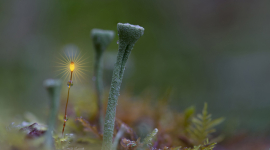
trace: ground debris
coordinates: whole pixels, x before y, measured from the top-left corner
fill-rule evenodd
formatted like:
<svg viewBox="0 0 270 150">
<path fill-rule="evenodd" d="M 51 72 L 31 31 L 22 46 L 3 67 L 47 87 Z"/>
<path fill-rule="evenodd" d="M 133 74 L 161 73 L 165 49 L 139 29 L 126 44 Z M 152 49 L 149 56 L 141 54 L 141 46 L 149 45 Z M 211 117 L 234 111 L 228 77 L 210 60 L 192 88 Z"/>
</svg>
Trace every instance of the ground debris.
<svg viewBox="0 0 270 150">
<path fill-rule="evenodd" d="M 46 130 L 39 129 L 41 128 L 39 127 L 40 125 L 36 123 L 34 123 L 30 125 L 22 128 L 18 131 L 25 132 L 27 134 L 26 137 L 27 139 L 31 139 L 39 137 L 45 134 Z"/>
</svg>

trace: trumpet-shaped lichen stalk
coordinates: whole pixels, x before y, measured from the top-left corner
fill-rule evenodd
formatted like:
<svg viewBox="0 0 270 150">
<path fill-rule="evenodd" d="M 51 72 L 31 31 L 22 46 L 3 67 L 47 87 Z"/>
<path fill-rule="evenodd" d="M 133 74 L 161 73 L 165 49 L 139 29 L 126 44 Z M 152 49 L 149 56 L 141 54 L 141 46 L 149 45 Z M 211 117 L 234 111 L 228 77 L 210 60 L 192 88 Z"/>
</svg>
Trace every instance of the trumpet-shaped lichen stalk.
<svg viewBox="0 0 270 150">
<path fill-rule="evenodd" d="M 50 150 L 54 149 L 54 144 L 52 136 L 52 132 L 54 128 L 55 122 L 56 120 L 59 107 L 60 99 L 61 84 L 61 80 L 55 79 L 48 79 L 44 81 L 44 85 L 46 88 L 47 89 L 50 100 L 50 113 L 48 125 L 48 128 L 46 132 L 45 139 L 45 145 L 44 143 L 45 149 Z"/>
<path fill-rule="evenodd" d="M 102 150 L 111 150 L 112 146 L 112 142 L 114 127 L 116 110 L 117 102 L 120 90 L 121 85 L 126 63 L 133 47 L 139 38 L 143 35 L 144 31 L 144 28 L 137 25 L 125 24 L 119 23 L 118 22 L 117 27 L 119 38 L 119 45 L 117 58 L 115 66 L 113 72 L 110 91 L 109 94 L 109 98 L 106 112 L 104 130 L 103 139 Z"/>
<path fill-rule="evenodd" d="M 108 45 L 111 43 L 114 37 L 114 31 L 109 30 L 93 29 L 92 29 L 91 33 L 91 37 L 93 41 L 95 51 L 95 55 L 94 70 L 95 84 L 97 96 L 97 101 L 99 116 L 99 120 L 100 130 L 103 131 L 104 123 L 104 119 L 102 103 L 103 83 L 103 79 L 102 81 L 103 75 L 103 69 L 102 62 L 103 54 Z"/>
</svg>

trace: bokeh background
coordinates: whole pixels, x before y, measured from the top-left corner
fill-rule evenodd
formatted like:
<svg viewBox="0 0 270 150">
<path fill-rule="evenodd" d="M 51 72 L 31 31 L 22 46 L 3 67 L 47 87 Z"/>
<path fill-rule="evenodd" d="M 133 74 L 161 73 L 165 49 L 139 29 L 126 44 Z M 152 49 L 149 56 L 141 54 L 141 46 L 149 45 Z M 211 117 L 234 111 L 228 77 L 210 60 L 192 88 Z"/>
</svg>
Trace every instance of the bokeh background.
<svg viewBox="0 0 270 150">
<path fill-rule="evenodd" d="M 223 116 L 227 119 L 222 127 L 225 132 L 245 131 L 256 135 L 269 133 L 270 95 L 270 50 L 270 15 L 270 0 L 191 0 L 187 1 L 181 0 L 172 0 L 168 1 L 160 0 L 151 1 L 139 0 L 61 0 L 57 1 L 51 0 L 0 0 L 0 118 L 12 118 L 29 111 L 42 119 L 46 119 L 46 113 L 48 109 L 48 98 L 42 82 L 48 78 L 57 78 L 54 68 L 55 64 L 55 57 L 59 57 L 65 47 L 71 44 L 76 45 L 81 52 L 89 56 L 89 71 L 86 82 L 75 84 L 78 89 L 86 88 L 92 90 L 93 62 L 93 44 L 90 38 L 90 31 L 94 28 L 108 29 L 117 32 L 116 28 L 117 22 L 136 24 L 145 28 L 145 33 L 135 46 L 132 52 L 125 74 L 122 90 L 130 91 L 134 96 L 139 96 L 149 89 L 154 99 L 162 96 L 168 88 L 173 88 L 170 100 L 171 108 L 181 112 L 187 107 L 193 105 L 201 110 L 204 102 L 208 102 L 210 111 L 214 117 Z M 109 89 L 112 68 L 118 48 L 117 35 L 112 44 L 108 47 L 104 62 L 105 66 L 105 88 Z M 63 92 L 67 89 L 63 86 Z"/>
</svg>

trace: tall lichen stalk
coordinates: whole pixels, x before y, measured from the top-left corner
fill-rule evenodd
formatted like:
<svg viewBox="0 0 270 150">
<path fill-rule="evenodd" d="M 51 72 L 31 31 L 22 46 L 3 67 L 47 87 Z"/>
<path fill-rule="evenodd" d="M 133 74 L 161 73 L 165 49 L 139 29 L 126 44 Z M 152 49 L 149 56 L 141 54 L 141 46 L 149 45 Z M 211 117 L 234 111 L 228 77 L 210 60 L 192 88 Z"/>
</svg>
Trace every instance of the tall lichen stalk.
<svg viewBox="0 0 270 150">
<path fill-rule="evenodd" d="M 144 28 L 136 25 L 118 23 L 117 26 L 118 33 L 119 37 L 119 45 L 117 58 L 115 66 L 113 72 L 110 91 L 109 94 L 109 98 L 106 112 L 104 130 L 103 139 L 102 150 L 111 150 L 112 148 L 112 143 L 114 127 L 116 110 L 117 103 L 121 85 L 124 73 L 126 63 L 133 47 L 139 38 L 143 35 L 144 31 Z"/>
<path fill-rule="evenodd" d="M 99 120 L 100 130 L 103 131 L 104 123 L 104 117 L 102 104 L 103 84 L 103 63 L 102 63 L 104 51 L 105 51 L 107 47 L 112 41 L 114 37 L 114 31 L 109 30 L 93 29 L 92 28 L 91 35 L 91 39 L 92 37 L 95 53 L 94 71 L 95 83 L 97 97 L 97 101 L 99 116 Z"/>
<path fill-rule="evenodd" d="M 55 79 L 49 79 L 44 81 L 44 85 L 46 88 L 47 89 L 50 101 L 50 113 L 48 125 L 48 128 L 46 132 L 45 138 L 45 142 L 44 146 L 46 150 L 50 150 L 54 149 L 54 145 L 52 136 L 52 132 L 54 128 L 58 112 L 60 101 L 60 100 L 61 83 L 63 83 L 59 80 Z"/>
</svg>

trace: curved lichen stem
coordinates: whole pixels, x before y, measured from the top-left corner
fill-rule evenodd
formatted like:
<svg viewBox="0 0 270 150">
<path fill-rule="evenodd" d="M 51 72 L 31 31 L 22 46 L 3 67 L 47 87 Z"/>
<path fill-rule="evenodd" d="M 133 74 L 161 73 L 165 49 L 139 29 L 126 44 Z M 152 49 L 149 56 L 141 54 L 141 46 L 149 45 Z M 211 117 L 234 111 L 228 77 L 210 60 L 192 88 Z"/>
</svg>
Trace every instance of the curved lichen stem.
<svg viewBox="0 0 270 150">
<path fill-rule="evenodd" d="M 61 82 L 60 80 L 49 79 L 44 81 L 44 85 L 46 88 L 47 89 L 50 100 L 50 114 L 49 119 L 48 128 L 46 132 L 45 139 L 45 143 L 44 145 L 46 150 L 49 150 L 54 149 L 54 145 L 52 136 L 52 132 L 54 128 L 55 122 L 56 120 L 59 107 L 60 98 Z"/>
<path fill-rule="evenodd" d="M 100 131 L 103 131 L 104 124 L 103 105 L 102 101 L 103 87 L 103 79 L 102 81 L 103 75 L 103 69 L 102 60 L 104 52 L 108 45 L 110 44 L 114 37 L 114 31 L 109 30 L 93 29 L 92 29 L 91 33 L 91 37 L 93 41 L 95 51 L 95 55 L 94 70 L 95 84 L 97 96 L 97 101 L 98 111 L 99 121 Z"/>
<path fill-rule="evenodd" d="M 120 87 L 122 82 L 123 77 L 126 63 L 133 47 L 139 38 L 142 36 L 144 32 L 144 28 L 141 27 L 136 25 L 118 23 L 117 26 L 119 38 L 119 45 L 117 59 L 113 72 L 110 91 L 109 94 L 109 98 L 106 112 L 104 128 L 102 150 L 111 150 L 112 146 L 112 141 L 114 128 L 116 109 L 118 97 L 120 91 Z"/>
</svg>

